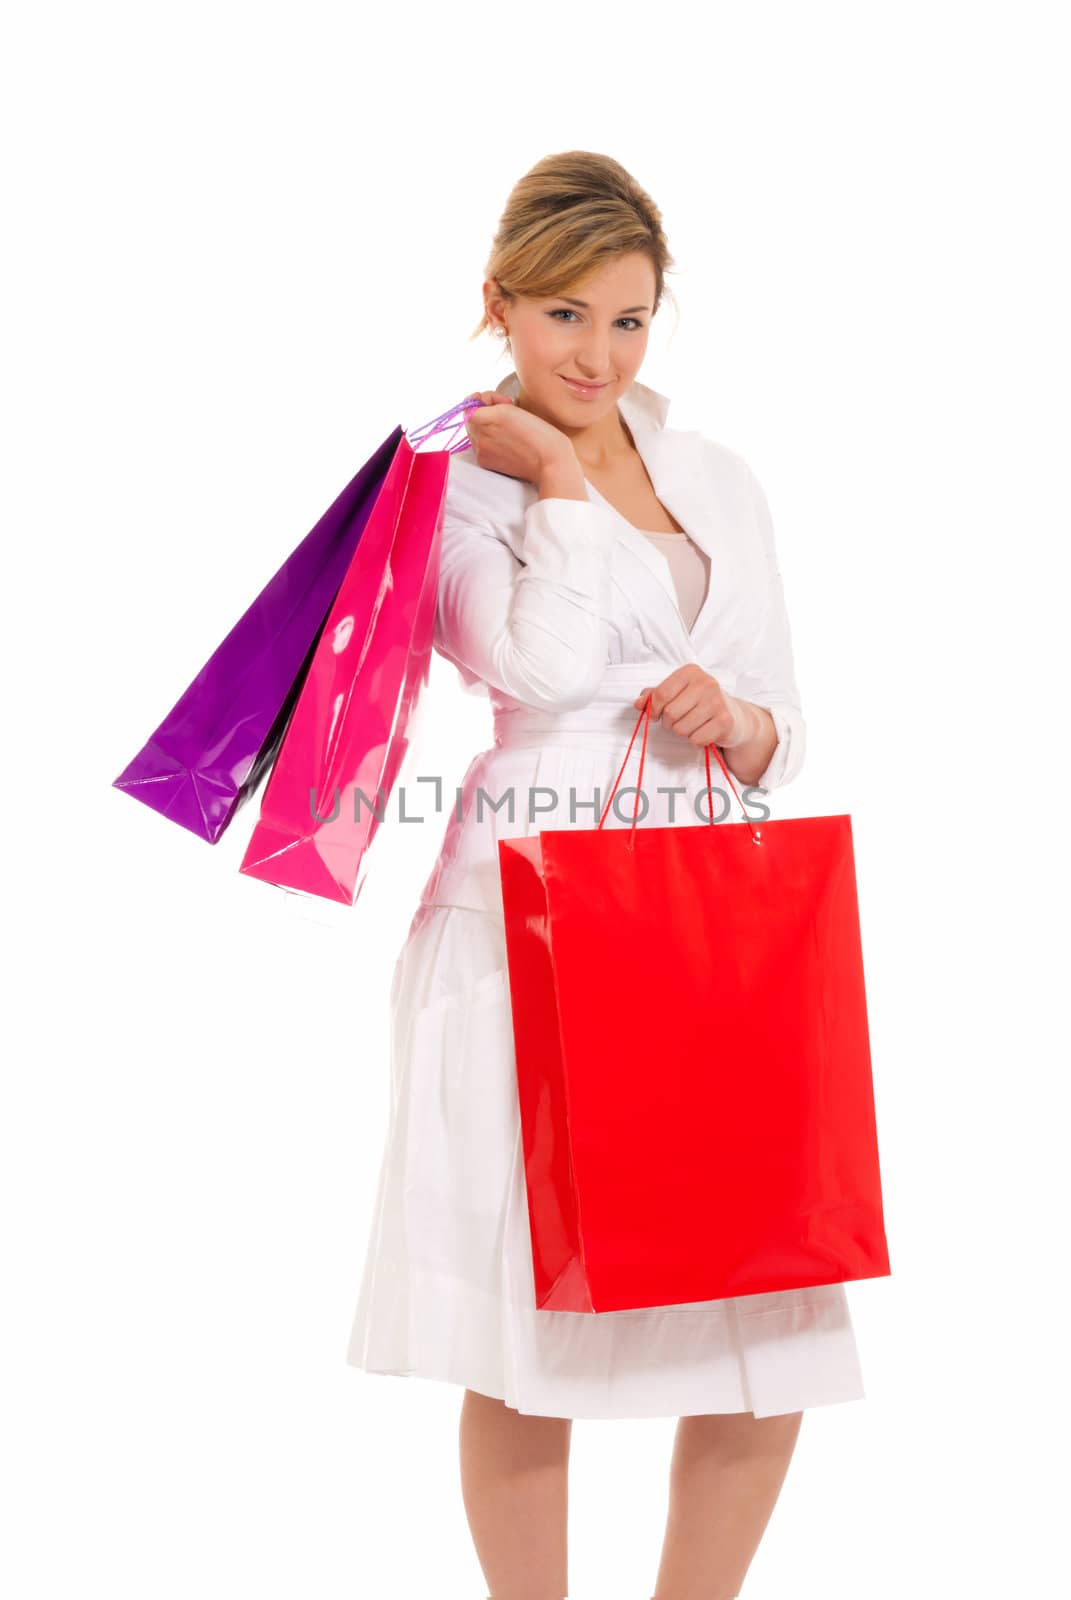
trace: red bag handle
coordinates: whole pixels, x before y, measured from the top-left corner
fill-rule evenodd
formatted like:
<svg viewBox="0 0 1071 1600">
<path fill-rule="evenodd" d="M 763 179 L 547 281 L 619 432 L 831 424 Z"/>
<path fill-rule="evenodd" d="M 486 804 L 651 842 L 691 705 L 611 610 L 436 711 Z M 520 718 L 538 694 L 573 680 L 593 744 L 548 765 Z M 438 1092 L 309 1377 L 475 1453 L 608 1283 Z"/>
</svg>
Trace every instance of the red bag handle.
<svg viewBox="0 0 1071 1600">
<path fill-rule="evenodd" d="M 597 826 L 600 830 L 612 803 L 621 777 L 627 764 L 640 722 L 644 719 L 644 735 L 641 750 L 636 798 L 628 848 L 632 849 L 638 811 L 639 794 L 642 787 L 642 778 L 651 708 L 651 695 L 648 694 L 636 723 L 624 760 L 615 780 Z M 707 783 L 706 789 L 711 823 L 714 824 L 710 763 L 710 750 L 712 749 L 741 807 L 743 818 L 751 832 L 754 842 L 761 843 L 761 832 L 755 828 L 747 814 L 740 796 L 716 744 L 709 744 L 704 747 Z"/>
</svg>

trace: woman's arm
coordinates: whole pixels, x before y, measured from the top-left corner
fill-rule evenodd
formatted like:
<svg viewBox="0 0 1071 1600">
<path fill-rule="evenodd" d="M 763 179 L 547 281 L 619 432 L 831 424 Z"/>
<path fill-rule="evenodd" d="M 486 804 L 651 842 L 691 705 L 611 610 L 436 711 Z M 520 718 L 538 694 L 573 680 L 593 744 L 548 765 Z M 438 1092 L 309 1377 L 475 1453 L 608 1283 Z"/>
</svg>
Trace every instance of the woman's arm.
<svg viewBox="0 0 1071 1600">
<path fill-rule="evenodd" d="M 742 781 L 770 790 L 790 782 L 799 773 L 805 757 L 806 729 L 795 673 L 792 640 L 775 543 L 772 519 L 764 492 L 749 467 L 748 471 L 754 515 L 765 553 L 766 585 L 759 633 L 749 647 L 746 668 L 737 679 L 734 698 L 749 704 L 754 727 L 745 742 L 723 750 L 728 769 Z"/>
<path fill-rule="evenodd" d="M 757 786 L 770 766 L 779 736 L 773 717 L 768 710 L 737 696 L 729 696 L 740 720 L 742 734 L 730 745 L 723 743 L 719 746 L 729 770 L 743 785 Z M 763 787 L 773 787 L 767 782 Z"/>
<path fill-rule="evenodd" d="M 611 570 L 615 533 L 612 515 L 588 499 L 579 461 L 556 457 L 540 471 L 537 499 L 526 509 L 522 562 L 490 526 L 468 521 L 447 503 L 443 526 L 435 640 L 436 648 L 456 665 L 526 705 L 555 711 L 582 706 L 590 700 L 606 672 L 611 604 Z"/>
</svg>

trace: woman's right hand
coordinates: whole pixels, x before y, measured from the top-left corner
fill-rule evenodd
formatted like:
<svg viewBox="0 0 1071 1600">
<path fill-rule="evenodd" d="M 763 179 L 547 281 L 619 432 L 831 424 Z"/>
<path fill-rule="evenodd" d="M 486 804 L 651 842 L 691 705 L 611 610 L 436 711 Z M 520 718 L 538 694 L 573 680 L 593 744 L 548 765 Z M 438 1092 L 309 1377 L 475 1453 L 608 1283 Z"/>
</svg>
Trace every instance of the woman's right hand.
<svg viewBox="0 0 1071 1600">
<path fill-rule="evenodd" d="M 478 398 L 484 403 L 469 413 L 465 424 L 474 459 L 479 466 L 538 485 L 540 478 L 548 467 L 560 461 L 576 461 L 571 439 L 560 430 L 544 420 L 518 407 L 512 398 L 494 391 L 480 391 L 466 398 Z"/>
</svg>

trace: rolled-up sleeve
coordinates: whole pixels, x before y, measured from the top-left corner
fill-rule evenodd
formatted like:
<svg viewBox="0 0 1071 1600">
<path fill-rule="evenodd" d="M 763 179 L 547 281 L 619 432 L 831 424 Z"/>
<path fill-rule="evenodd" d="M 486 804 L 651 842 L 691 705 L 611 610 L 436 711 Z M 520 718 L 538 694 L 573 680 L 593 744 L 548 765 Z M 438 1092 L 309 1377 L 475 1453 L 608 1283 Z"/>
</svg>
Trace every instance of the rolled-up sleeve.
<svg viewBox="0 0 1071 1600">
<path fill-rule="evenodd" d="M 751 506 L 764 554 L 765 580 L 764 593 L 757 635 L 748 645 L 743 670 L 737 678 L 735 696 L 770 711 L 778 740 L 765 771 L 756 779 L 756 786 L 769 790 L 788 784 L 799 772 L 805 759 L 806 729 L 796 678 L 791 634 L 769 505 L 760 484 L 748 467 Z"/>
<path fill-rule="evenodd" d="M 453 511 L 448 500 L 443 523 L 435 636 L 436 650 L 458 667 L 466 685 L 480 680 L 528 706 L 562 710 L 587 704 L 599 686 L 607 667 L 614 527 L 607 510 L 591 502 L 562 498 L 534 500 L 526 509 L 520 555 L 488 524 L 475 523 Z"/>
</svg>

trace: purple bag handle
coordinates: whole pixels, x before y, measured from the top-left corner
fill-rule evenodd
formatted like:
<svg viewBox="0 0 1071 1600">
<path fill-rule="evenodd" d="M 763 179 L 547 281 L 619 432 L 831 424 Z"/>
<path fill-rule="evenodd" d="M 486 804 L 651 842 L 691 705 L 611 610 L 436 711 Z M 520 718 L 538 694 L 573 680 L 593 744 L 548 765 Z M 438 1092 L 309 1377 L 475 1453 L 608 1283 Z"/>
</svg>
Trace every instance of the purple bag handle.
<svg viewBox="0 0 1071 1600">
<path fill-rule="evenodd" d="M 406 439 L 414 448 L 445 429 L 447 423 L 453 418 L 459 418 L 451 431 L 455 433 L 464 427 L 464 422 L 471 411 L 484 404 L 477 396 L 468 396 L 459 403 L 440 416 L 419 428 L 405 431 Z M 466 434 L 462 439 L 445 447 L 445 453 L 456 453 L 461 450 L 471 448 L 471 443 Z"/>
</svg>

